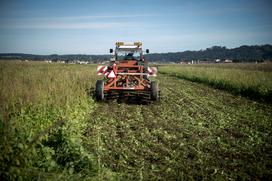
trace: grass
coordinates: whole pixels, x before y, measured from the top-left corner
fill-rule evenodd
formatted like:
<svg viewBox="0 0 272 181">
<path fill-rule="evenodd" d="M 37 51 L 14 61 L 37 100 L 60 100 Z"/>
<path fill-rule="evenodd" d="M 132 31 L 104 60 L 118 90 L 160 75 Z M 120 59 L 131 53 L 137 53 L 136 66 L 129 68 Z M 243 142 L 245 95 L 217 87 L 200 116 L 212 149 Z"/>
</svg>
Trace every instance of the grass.
<svg viewBox="0 0 272 181">
<path fill-rule="evenodd" d="M 1 176 L 7 179 L 26 179 L 40 177 L 47 177 L 51 174 L 58 177 L 66 176 L 74 173 L 76 177 L 80 178 L 89 175 L 99 177 L 97 162 L 92 153 L 87 152 L 83 146 L 82 136 L 86 123 L 86 119 L 93 110 L 95 104 L 88 94 L 91 86 L 94 82 L 96 78 L 94 70 L 95 66 L 65 65 L 55 64 L 55 65 L 40 63 L 20 63 L 0 62 L 0 82 L 1 134 L 1 154 L 0 158 L 2 171 Z"/>
<path fill-rule="evenodd" d="M 205 67 L 192 66 L 178 67 L 166 66 L 159 69 L 163 74 L 158 75 L 162 97 L 159 102 L 146 105 L 121 103 L 115 100 L 103 102 L 96 102 L 90 95 L 97 79 L 94 65 L 69 65 L 57 64 L 0 62 L 0 109 L 1 118 L 0 130 L 1 138 L 0 169 L 1 178 L 8 180 L 30 180 L 34 179 L 45 180 L 142 180 L 272 180 L 271 159 L 272 141 L 271 104 L 255 101 L 228 93 L 197 82 L 192 82 L 175 75 L 192 71 L 203 75 L 208 70 L 213 70 L 228 76 L 232 70 L 239 70 L 244 75 L 249 71 L 258 71 L 256 80 L 260 78 L 258 73 L 270 73 L 262 69 L 256 70 L 250 65 L 240 65 L 236 67 L 219 67 L 213 65 Z M 239 75 L 235 74 L 237 79 L 241 79 Z M 253 85 L 248 79 L 248 85 Z"/>
<path fill-rule="evenodd" d="M 221 64 L 197 65 L 163 66 L 161 67 L 160 72 L 169 75 L 174 76 L 191 81 L 202 83 L 211 86 L 215 88 L 226 90 L 237 95 L 237 94 L 257 100 L 261 100 L 272 104 L 272 64 L 270 63 L 268 64 Z"/>
</svg>

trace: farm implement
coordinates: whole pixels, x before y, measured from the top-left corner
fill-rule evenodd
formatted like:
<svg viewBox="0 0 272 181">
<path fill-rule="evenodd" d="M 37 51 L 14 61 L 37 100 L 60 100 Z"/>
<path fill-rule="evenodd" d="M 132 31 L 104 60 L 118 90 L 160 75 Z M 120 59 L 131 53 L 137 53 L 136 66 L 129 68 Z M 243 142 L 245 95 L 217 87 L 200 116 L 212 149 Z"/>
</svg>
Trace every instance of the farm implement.
<svg viewBox="0 0 272 181">
<path fill-rule="evenodd" d="M 101 65 L 97 67 L 97 74 L 105 76 L 103 80 L 97 80 L 96 85 L 95 91 L 97 100 L 101 100 L 115 98 L 120 98 L 127 97 L 140 99 L 147 100 L 151 100 L 155 101 L 159 100 L 159 91 L 158 82 L 149 80 L 151 79 L 148 78 L 156 76 L 157 71 L 157 67 L 148 67 L 148 63 L 144 59 L 142 47 L 142 43 L 140 42 L 124 43 L 126 42 L 116 42 L 115 52 L 113 49 L 110 49 L 110 53 L 114 53 L 114 58 L 110 61 L 109 65 Z M 145 53 L 149 53 L 148 48 Z"/>
</svg>

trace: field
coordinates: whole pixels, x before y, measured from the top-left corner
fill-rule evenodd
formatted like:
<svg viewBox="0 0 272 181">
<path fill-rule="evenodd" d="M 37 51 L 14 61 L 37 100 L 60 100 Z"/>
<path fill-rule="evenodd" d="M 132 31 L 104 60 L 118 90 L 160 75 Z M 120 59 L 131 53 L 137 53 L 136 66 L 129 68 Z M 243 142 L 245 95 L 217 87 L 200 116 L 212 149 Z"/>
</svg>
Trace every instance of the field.
<svg viewBox="0 0 272 181">
<path fill-rule="evenodd" d="M 269 64 L 206 64 L 175 66 L 163 66 L 160 72 L 167 75 L 172 76 L 191 81 L 205 84 L 215 88 L 225 90 L 232 93 L 237 95 L 241 95 L 252 99 L 259 100 L 266 102 L 272 103 L 272 67 L 271 63 Z"/>
<path fill-rule="evenodd" d="M 159 82 L 162 96 L 160 101 L 152 104 L 140 104 L 113 100 L 102 102 L 96 102 L 93 97 L 93 91 L 97 78 L 95 70 L 96 65 L 72 65 L 23 62 L 0 62 L 0 144 L 0 178 L 7 180 L 58 180 L 162 180 L 272 180 L 272 106 L 271 101 L 272 79 L 272 65 L 239 64 L 235 65 L 181 65 L 177 66 L 167 65 L 159 66 L 159 73 L 157 78 Z"/>
</svg>

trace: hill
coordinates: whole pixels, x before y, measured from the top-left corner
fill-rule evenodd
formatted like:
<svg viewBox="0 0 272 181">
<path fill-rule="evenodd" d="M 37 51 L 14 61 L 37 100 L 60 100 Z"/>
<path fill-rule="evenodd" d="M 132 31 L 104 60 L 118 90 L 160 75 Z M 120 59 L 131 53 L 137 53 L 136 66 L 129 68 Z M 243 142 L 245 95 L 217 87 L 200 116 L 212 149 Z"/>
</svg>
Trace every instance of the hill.
<svg viewBox="0 0 272 181">
<path fill-rule="evenodd" d="M 217 59 L 229 59 L 233 60 L 237 62 L 244 62 L 261 61 L 265 60 L 272 59 L 272 46 L 270 45 L 265 45 L 257 46 L 259 45 L 251 46 L 244 45 L 237 48 L 229 49 L 225 47 L 219 46 L 214 46 L 205 50 L 193 51 L 188 51 L 172 53 L 162 53 L 146 55 L 146 59 L 153 61 L 170 62 L 189 61 L 193 60 L 210 61 Z"/>
<path fill-rule="evenodd" d="M 215 46 L 208 48 L 204 50 L 194 51 L 172 52 L 166 53 L 154 53 L 146 55 L 146 60 L 153 62 L 160 62 L 165 63 L 172 62 L 189 61 L 193 60 L 208 61 L 212 61 L 216 59 L 230 59 L 236 62 L 251 62 L 268 60 L 272 60 L 272 45 L 266 44 L 268 45 L 257 45 L 251 46 L 245 45 L 235 48 L 229 49 L 223 46 Z M 95 63 L 107 60 L 109 60 L 112 55 L 93 55 L 77 54 L 57 55 L 59 54 L 45 55 L 26 54 L 18 53 L 2 53 L 0 56 L 0 60 L 3 59 L 7 60 L 8 59 L 12 60 L 16 59 L 38 61 L 48 60 L 55 61 L 59 60 L 66 61 L 78 60 L 81 61 L 87 61 L 91 63 Z"/>
</svg>

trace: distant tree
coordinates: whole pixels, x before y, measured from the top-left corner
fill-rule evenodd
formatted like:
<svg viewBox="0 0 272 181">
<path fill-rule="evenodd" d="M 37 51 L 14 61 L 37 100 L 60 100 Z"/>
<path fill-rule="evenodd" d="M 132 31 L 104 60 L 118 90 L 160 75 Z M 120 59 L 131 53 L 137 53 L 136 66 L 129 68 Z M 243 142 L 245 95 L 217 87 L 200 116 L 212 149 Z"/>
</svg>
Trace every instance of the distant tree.
<svg viewBox="0 0 272 181">
<path fill-rule="evenodd" d="M 205 50 L 193 51 L 189 51 L 170 53 L 158 53 L 148 54 L 145 56 L 147 61 L 154 62 L 179 62 L 182 60 L 190 61 L 193 60 L 210 61 L 216 59 L 231 59 L 235 62 L 251 62 L 267 60 L 269 59 L 272 60 L 272 45 L 266 44 L 267 45 L 255 46 L 250 46 L 244 45 L 237 48 L 229 49 L 224 46 L 213 46 Z M 39 61 L 44 60 L 67 60 L 71 61 L 75 60 L 95 62 L 106 61 L 111 59 L 112 55 L 86 55 L 82 54 L 62 55 L 55 54 L 49 55 L 35 55 L 31 54 L 9 53 L 0 54 L 0 59 L 8 59 L 12 60 L 17 59 L 39 60 Z"/>
</svg>

